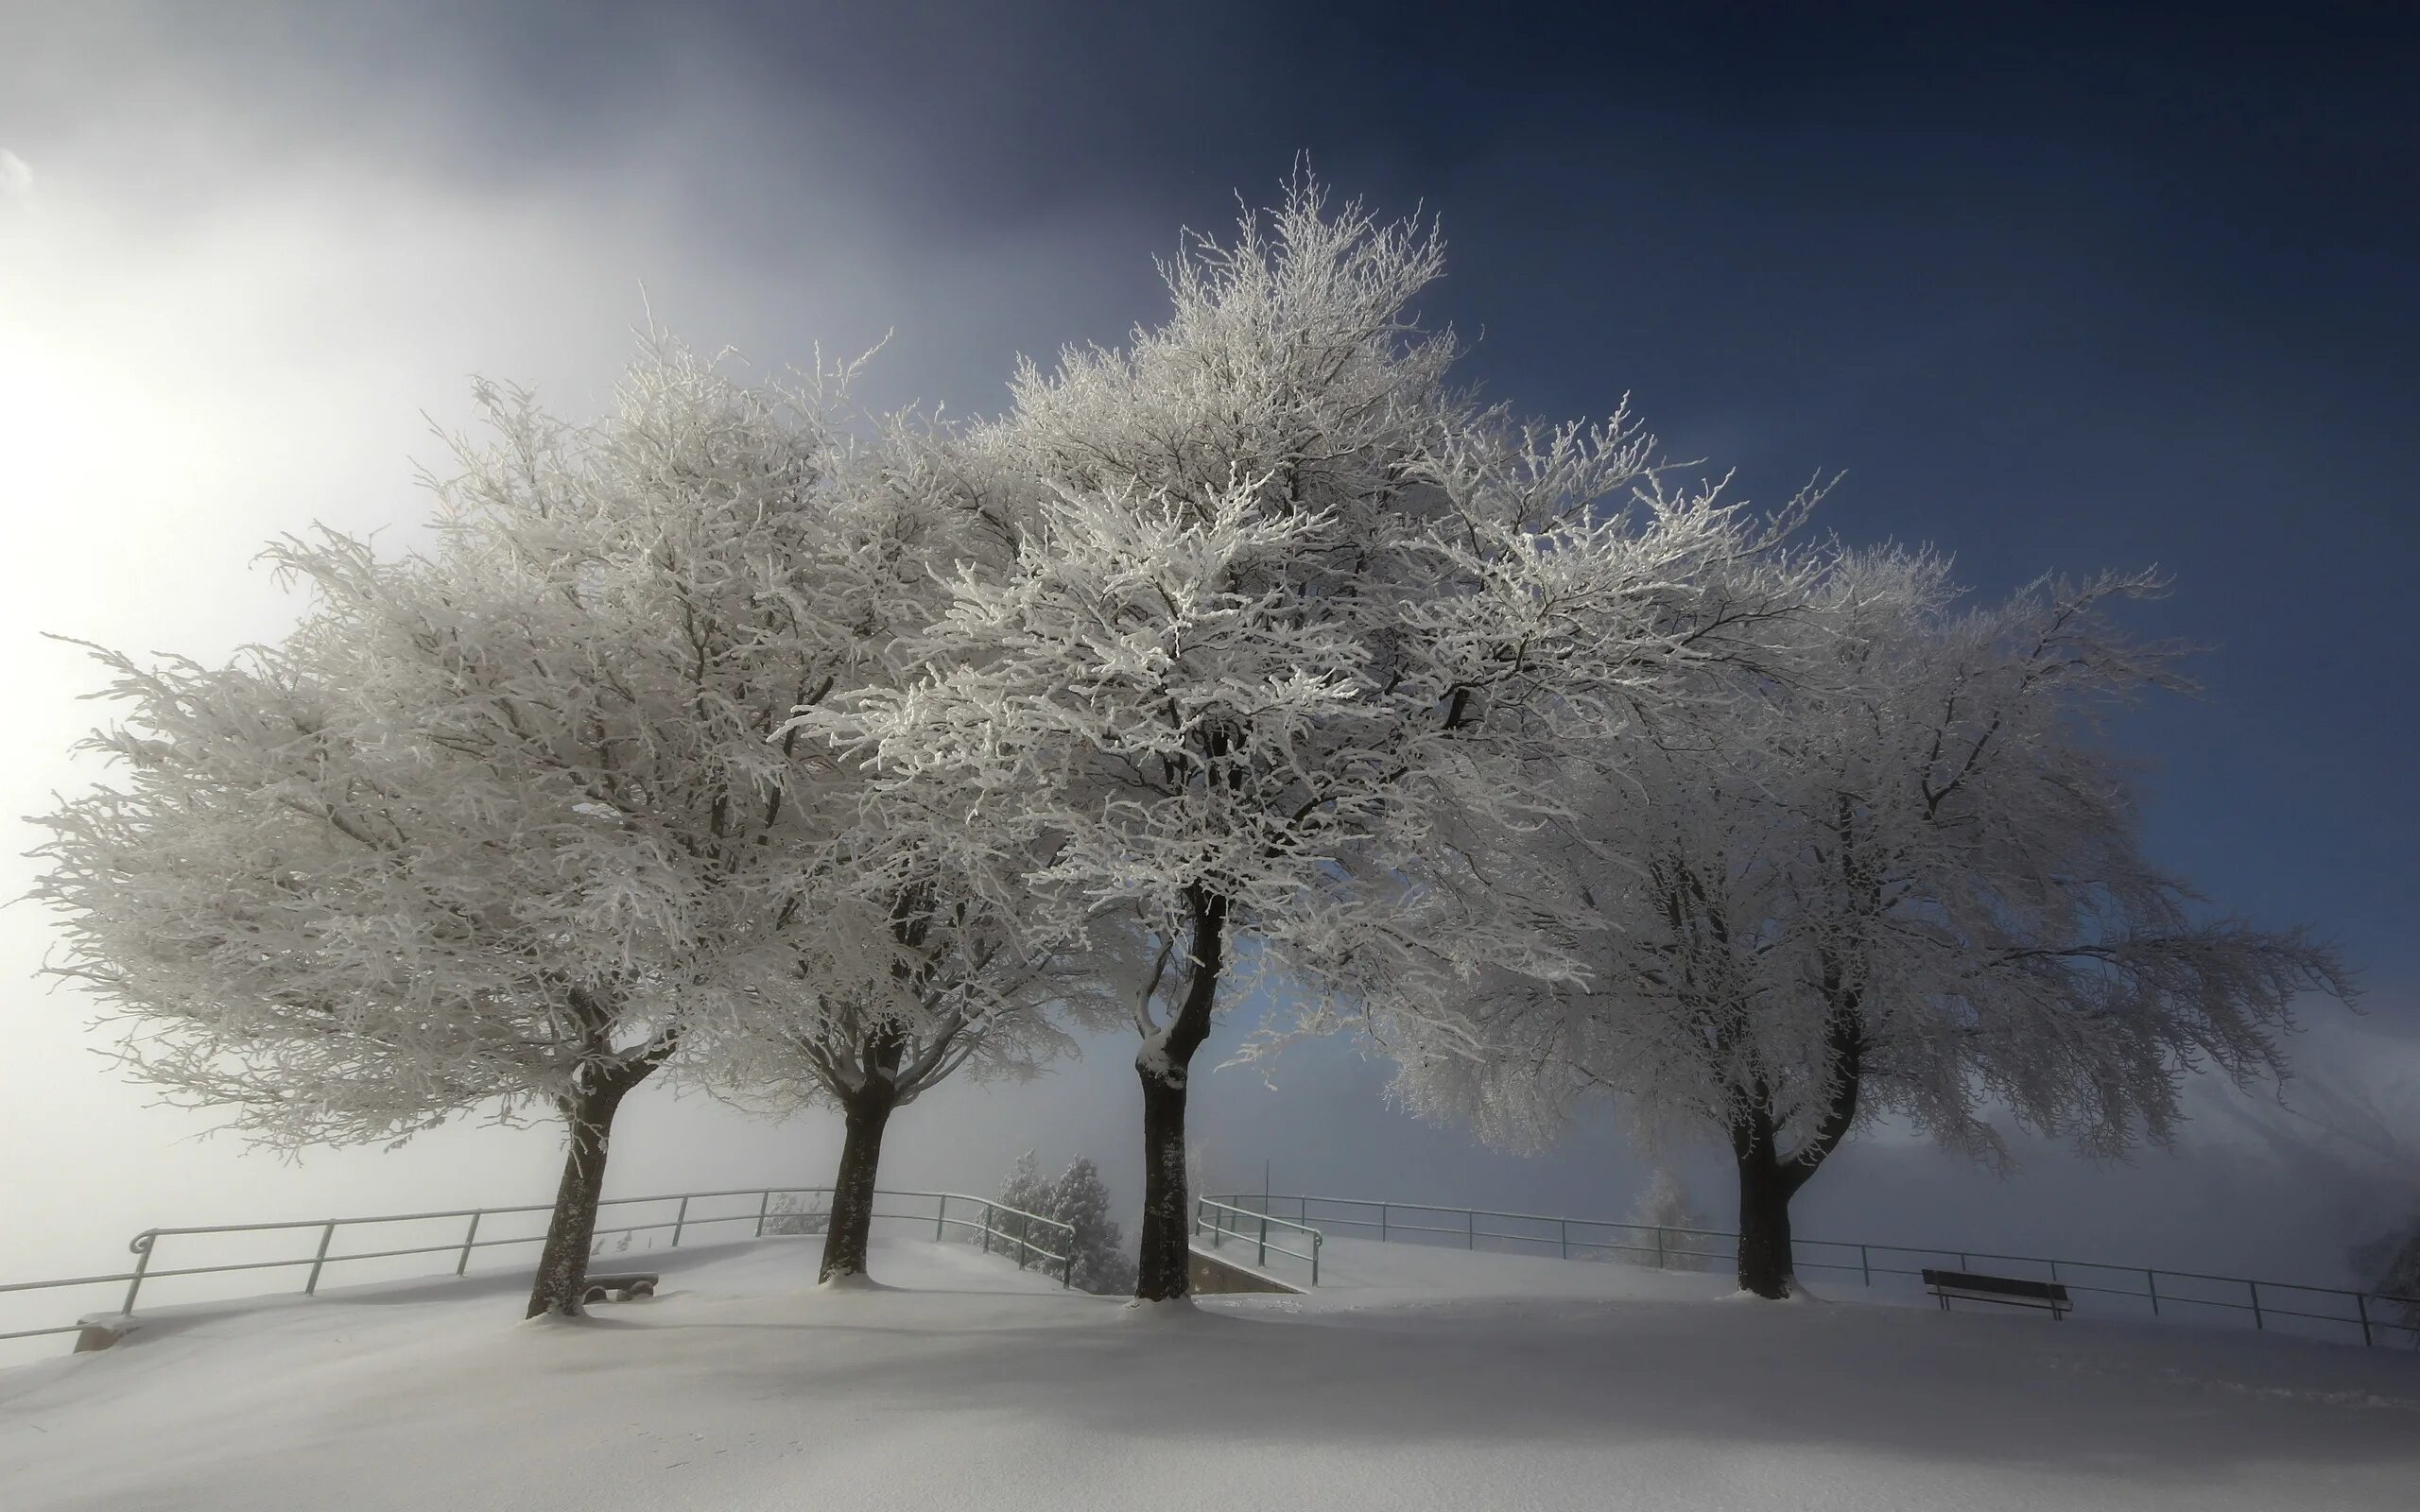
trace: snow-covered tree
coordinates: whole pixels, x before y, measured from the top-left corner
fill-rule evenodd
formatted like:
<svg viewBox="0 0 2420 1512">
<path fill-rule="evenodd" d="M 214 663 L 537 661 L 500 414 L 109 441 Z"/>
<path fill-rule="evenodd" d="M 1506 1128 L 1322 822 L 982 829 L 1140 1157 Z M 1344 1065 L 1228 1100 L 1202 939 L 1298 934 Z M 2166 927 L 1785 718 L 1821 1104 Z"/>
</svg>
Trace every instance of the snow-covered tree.
<svg viewBox="0 0 2420 1512">
<path fill-rule="evenodd" d="M 2188 890 L 2143 857 L 2127 772 L 2095 739 L 2095 715 L 2144 689 L 2175 683 L 2172 651 L 2131 643 L 2110 625 L 2109 603 L 2155 591 L 2148 576 L 2037 583 L 1997 606 L 1962 610 L 1942 562 L 1919 555 L 1844 554 L 1790 625 L 1801 653 L 1749 696 L 1702 702 L 1645 738 L 1618 734 L 1574 771 L 1579 836 L 1542 839 L 1599 926 L 1582 937 L 1590 977 L 1585 989 L 1503 987 L 1482 1011 L 1491 1059 L 1407 1044 L 1402 1091 L 1417 1108 L 1474 1117 L 1491 1138 L 1520 1144 L 1547 1136 L 1576 1091 L 1614 1091 L 1649 1129 L 1693 1128 L 1723 1139 L 1738 1164 L 1741 1286 L 1775 1297 L 1792 1285 L 1789 1201 L 1862 1120 L 1895 1114 L 1945 1143 L 1998 1163 L 2006 1153 L 1986 1117 L 1995 1108 L 2105 1157 L 2173 1139 L 2182 1077 L 2209 1067 L 2243 1085 L 2282 1069 L 2280 1040 L 2298 994 L 2349 990 L 2332 955 L 2305 937 L 2207 916 Z"/>
<path fill-rule="evenodd" d="M 1089 1158 L 1077 1158 L 1049 1186 L 1043 1212 L 1072 1228 L 1072 1285 L 1094 1294 L 1131 1293 L 1134 1280 L 1134 1263 L 1125 1251 L 1121 1227 L 1111 1218 L 1111 1195 L 1095 1164 Z"/>
<path fill-rule="evenodd" d="M 570 1148 L 530 1310 L 576 1312 L 614 1109 L 684 1040 L 769 1001 L 856 1000 L 900 971 L 884 864 L 866 865 L 864 795 L 814 743 L 778 733 L 797 707 L 870 679 L 886 595 L 922 573 L 894 548 L 931 525 L 898 501 L 826 414 L 831 393 L 747 387 L 668 342 L 654 342 L 631 369 L 612 415 L 577 430 L 547 418 L 526 393 L 481 387 L 494 439 L 458 447 L 461 474 L 440 485 L 436 545 L 401 560 L 333 533 L 281 542 L 270 556 L 315 590 L 315 607 L 295 634 L 216 672 L 179 662 L 150 671 L 109 656 L 130 725 L 95 738 L 132 776 L 54 814 L 43 895 L 67 912 L 71 975 L 132 1018 L 137 1068 L 283 1142 L 396 1138 L 480 1101 L 553 1107 L 567 1122 Z"/>
<path fill-rule="evenodd" d="M 971 438 L 993 459 L 1014 559 L 956 574 L 949 607 L 917 645 L 932 669 L 918 681 L 836 699 L 800 721 L 866 758 L 883 784 L 943 781 L 1000 833 L 1048 857 L 1028 878 L 1130 928 L 1153 964 L 1132 995 L 1147 1146 L 1137 1295 L 1154 1300 L 1185 1295 L 1184 1108 L 1191 1060 L 1243 974 L 1282 975 L 1310 1024 L 1368 1016 L 1450 1021 L 1464 985 L 1483 967 L 1557 974 L 1567 967 L 1534 923 L 1543 902 L 1514 877 L 1478 875 L 1463 838 L 1520 827 L 1558 803 L 1540 756 L 1575 730 L 1621 721 L 1662 697 L 1683 666 L 1741 655 L 1766 607 L 1710 599 L 1701 567 L 1752 551 L 1763 532 L 1710 491 L 1670 492 L 1626 414 L 1603 425 L 1525 426 L 1446 387 L 1455 341 L 1418 330 L 1407 307 L 1442 266 L 1435 235 L 1327 202 L 1305 182 L 1270 216 L 1247 215 L 1233 245 L 1198 242 L 1166 268 L 1173 314 L 1120 350 L 1067 350 L 1053 371 L 1021 369 L 1011 412 Z"/>
<path fill-rule="evenodd" d="M 1705 1228 L 1703 1218 L 1692 1209 L 1685 1188 L 1668 1166 L 1658 1166 L 1634 1202 L 1628 1220 L 1631 1230 L 1623 1239 L 1630 1247 L 1619 1252 L 1619 1258 L 1632 1264 L 1670 1269 L 1697 1270 L 1702 1266 L 1696 1256 L 1707 1246 L 1703 1236 L 1693 1231 Z"/>
<path fill-rule="evenodd" d="M 1066 1225 L 1073 1230 L 1070 1279 L 1074 1286 L 1098 1295 L 1131 1291 L 1133 1283 L 1133 1263 L 1124 1252 L 1122 1229 L 1110 1216 L 1111 1196 L 1092 1160 L 1079 1157 L 1055 1178 L 1042 1176 L 1035 1152 L 1027 1151 L 1017 1159 L 998 1191 L 993 1227 L 1011 1240 L 1007 1251 L 1021 1267 L 1045 1263 L 1026 1245 L 1044 1251 L 1058 1253 L 1070 1242 L 1068 1235 L 1031 1221 L 1023 1213 Z"/>
<path fill-rule="evenodd" d="M 1051 1185 L 1041 1174 L 1037 1153 L 1029 1149 L 1016 1158 L 996 1194 L 997 1210 L 990 1226 L 1018 1242 L 1043 1244 L 1043 1235 L 1022 1214 L 1046 1215 Z M 1023 1269 L 1031 1257 L 1022 1243 L 1012 1243 L 1010 1252 Z M 987 1235 L 977 1234 L 974 1241 L 989 1246 Z"/>
</svg>

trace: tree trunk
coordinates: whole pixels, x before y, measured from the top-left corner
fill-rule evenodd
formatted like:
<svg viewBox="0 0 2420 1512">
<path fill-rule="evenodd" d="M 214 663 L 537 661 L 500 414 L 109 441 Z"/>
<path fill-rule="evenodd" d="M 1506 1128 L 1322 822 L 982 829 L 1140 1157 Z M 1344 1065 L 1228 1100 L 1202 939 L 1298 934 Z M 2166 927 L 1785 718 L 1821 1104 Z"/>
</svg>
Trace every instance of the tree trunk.
<svg viewBox="0 0 2420 1512">
<path fill-rule="evenodd" d="M 1227 900 L 1197 886 L 1189 890 L 1193 918 L 1192 946 L 1185 997 L 1169 1024 L 1147 1040 L 1135 1061 L 1144 1098 L 1145 1191 L 1139 1238 L 1136 1297 L 1148 1301 L 1177 1300 L 1188 1296 L 1191 1215 L 1186 1186 L 1185 1114 L 1190 1060 L 1207 1036 L 1222 968 Z"/>
<path fill-rule="evenodd" d="M 532 1318 L 546 1314 L 579 1316 L 604 1178 L 612 1122 L 628 1087 L 578 1094 L 561 1104 L 568 1130 L 566 1158 L 526 1315 Z"/>
<path fill-rule="evenodd" d="M 1856 1120 L 1861 1089 L 1864 1043 L 1856 993 L 1838 994 L 1829 1027 L 1831 1092 L 1824 1116 L 1806 1146 L 1783 1157 L 1766 1087 L 1760 1082 L 1753 1088 L 1750 1107 L 1732 1129 L 1732 1138 L 1739 1174 L 1740 1206 L 1737 1271 L 1741 1289 L 1766 1298 L 1785 1298 L 1796 1288 L 1789 1209 L 1791 1199 L 1847 1136 Z"/>
<path fill-rule="evenodd" d="M 1174 1077 L 1155 1076 L 1150 1069 L 1142 1069 L 1146 1187 L 1141 1222 L 1136 1297 L 1150 1301 L 1184 1297 L 1188 1292 L 1191 1213 L 1187 1211 L 1185 1114 L 1187 1090 L 1183 1067 Z"/>
<path fill-rule="evenodd" d="M 865 1274 L 882 1139 L 896 1100 L 886 1084 L 870 1077 L 866 1090 L 846 1108 L 844 1140 L 835 1183 L 818 1282 Z"/>
<path fill-rule="evenodd" d="M 1770 1136 L 1760 1141 L 1751 1137 L 1736 1149 L 1739 1177 L 1737 1278 L 1740 1289 L 1773 1300 L 1787 1297 L 1795 1284 L 1789 1209 L 1794 1187 L 1786 1177 Z"/>
</svg>

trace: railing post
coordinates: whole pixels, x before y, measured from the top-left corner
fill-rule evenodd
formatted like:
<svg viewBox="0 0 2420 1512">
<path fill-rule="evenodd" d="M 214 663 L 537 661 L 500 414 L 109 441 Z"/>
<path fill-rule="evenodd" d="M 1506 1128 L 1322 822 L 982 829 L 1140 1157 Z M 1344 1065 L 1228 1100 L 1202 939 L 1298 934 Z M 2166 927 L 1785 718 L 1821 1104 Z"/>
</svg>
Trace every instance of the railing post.
<svg viewBox="0 0 2420 1512">
<path fill-rule="evenodd" d="M 1466 1248 L 1475 1250 L 1476 1231 L 1475 1222 L 1476 1218 L 1476 1211 L 1466 1209 Z"/>
<path fill-rule="evenodd" d="M 685 1194 L 681 1197 L 669 1247 L 678 1247 L 685 1223 L 690 1198 Z"/>
<path fill-rule="evenodd" d="M 2147 1292 L 2154 1317 L 2159 1315 L 2160 1311 L 2158 1295 L 2156 1291 L 2155 1272 L 2146 1269 Z"/>
<path fill-rule="evenodd" d="M 982 1223 L 982 1246 L 984 1253 L 990 1254 L 994 1211 L 994 1205 L 987 1202 L 984 1209 Z"/>
<path fill-rule="evenodd" d="M 2357 1309 L 2365 1347 L 2372 1345 L 2373 1341 L 2371 1327 L 2366 1309 L 2366 1298 L 2363 1294 L 2356 1293 Z"/>
<path fill-rule="evenodd" d="M 1568 1260 L 1569 1254 L 1567 1220 L 1558 1218 L 1559 1259 Z"/>
<path fill-rule="evenodd" d="M 942 1194 L 937 1204 L 935 1238 L 936 1244 L 943 1241 L 946 1217 L 947 1194 Z"/>
<path fill-rule="evenodd" d="M 1321 1251 L 1323 1241 L 1323 1235 L 1315 1229 L 1312 1234 L 1311 1284 L 1315 1287 L 1319 1284 Z"/>
<path fill-rule="evenodd" d="M 1657 1268 L 1660 1270 L 1668 1268 L 1665 1230 L 1657 1227 L 1652 1231 L 1655 1235 L 1657 1258 Z"/>
<path fill-rule="evenodd" d="M 1382 1202 L 1380 1206 L 1381 1217 L 1380 1227 L 1381 1230 L 1381 1243 L 1388 1242 L 1388 1205 Z"/>
<path fill-rule="evenodd" d="M 475 1211 L 472 1214 L 457 1267 L 458 1278 L 464 1275 L 475 1245 L 483 1211 Z"/>
<path fill-rule="evenodd" d="M 2247 1283 L 2256 1331 L 2265 1331 L 2265 1325 L 2258 1294 L 2258 1282 L 2247 1280 Z"/>
<path fill-rule="evenodd" d="M 1873 1284 L 1871 1271 L 1869 1246 L 1861 1242 L 1859 1246 L 1861 1273 L 1864 1284 L 1870 1288 Z"/>
<path fill-rule="evenodd" d="M 315 1295 L 317 1286 L 332 1239 L 336 1225 L 333 1220 L 323 1226 L 321 1235 L 306 1282 L 305 1295 Z"/>
<path fill-rule="evenodd" d="M 1072 1289 L 1072 1272 L 1076 1255 L 1076 1248 L 1072 1228 L 1064 1241 L 1068 1246 L 1067 1253 L 1063 1264 L 1063 1289 Z"/>
<path fill-rule="evenodd" d="M 760 1194 L 760 1209 L 755 1230 L 755 1237 L 761 1239 L 764 1235 L 766 1224 L 769 1213 L 769 1204 L 772 1194 L 769 1189 Z"/>
<path fill-rule="evenodd" d="M 1961 1272 L 1971 1270 L 1971 1263 L 1966 1253 L 1961 1252 Z"/>
<path fill-rule="evenodd" d="M 148 1261 L 158 1237 L 155 1232 L 148 1230 L 135 1237 L 130 1247 L 139 1256 L 121 1312 L 130 1315 L 133 1313 L 136 1297 L 147 1268 Z"/>
<path fill-rule="evenodd" d="M 1264 1267 L 1268 1264 L 1266 1259 L 1268 1245 L 1268 1231 L 1269 1218 L 1265 1212 L 1260 1218 L 1256 1263 Z"/>
</svg>

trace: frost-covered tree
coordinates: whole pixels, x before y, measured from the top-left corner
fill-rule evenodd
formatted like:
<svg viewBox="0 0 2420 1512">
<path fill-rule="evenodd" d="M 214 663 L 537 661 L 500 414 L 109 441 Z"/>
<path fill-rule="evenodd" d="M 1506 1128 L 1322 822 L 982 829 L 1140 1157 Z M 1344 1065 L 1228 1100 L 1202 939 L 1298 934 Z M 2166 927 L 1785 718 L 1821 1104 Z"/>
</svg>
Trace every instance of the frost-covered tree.
<svg viewBox="0 0 2420 1512">
<path fill-rule="evenodd" d="M 570 1131 L 565 1167 L 530 1311 L 577 1312 L 613 1117 L 622 1099 L 703 1026 L 726 1024 L 778 988 L 787 1003 L 890 979 L 901 964 L 890 932 L 860 928 L 885 868 L 859 865 L 865 811 L 856 783 L 810 742 L 778 733 L 798 707 L 873 676 L 867 628 L 904 573 L 894 545 L 930 524 L 902 507 L 826 413 L 827 394 L 746 387 L 671 344 L 657 342 L 631 370 L 613 414 L 579 429 L 549 420 L 525 393 L 481 387 L 493 440 L 458 446 L 459 475 L 440 485 L 435 545 L 398 560 L 334 533 L 281 542 L 270 556 L 316 593 L 297 632 L 220 670 L 109 659 L 130 718 L 94 743 L 131 775 L 50 816 L 52 869 L 39 891 L 67 915 L 71 975 L 132 1019 L 137 1069 L 281 1142 L 396 1138 L 479 1102 L 553 1108 Z"/>
<path fill-rule="evenodd" d="M 939 876 L 921 883 L 892 882 L 851 904 L 865 915 L 855 926 L 828 917 L 821 928 L 890 938 L 893 949 L 886 975 L 796 981 L 750 992 L 743 1008 L 706 1030 L 708 1072 L 735 1103 L 786 1111 L 820 1104 L 839 1108 L 844 1130 L 820 1280 L 864 1275 L 883 1138 L 892 1115 L 950 1075 L 1027 1077 L 1071 1045 L 1055 1019 L 1068 1013 L 1080 1019 L 1097 993 L 1047 949 L 1017 943 L 1005 928 L 986 928 L 986 904 L 965 893 L 944 906 Z M 872 837 L 852 848 L 853 862 L 865 867 L 888 843 Z"/>
<path fill-rule="evenodd" d="M 1662 1268 L 1694 1270 L 1701 1267 L 1696 1255 L 1705 1247 L 1703 1237 L 1692 1231 L 1704 1228 L 1703 1220 L 1692 1208 L 1685 1186 L 1668 1166 L 1658 1166 L 1634 1202 L 1627 1222 L 1634 1231 L 1625 1236 L 1625 1244 L 1634 1246 L 1620 1252 L 1620 1258 L 1630 1263 Z"/>
<path fill-rule="evenodd" d="M 1088 1158 L 1077 1158 L 1048 1187 L 1044 1213 L 1072 1228 L 1072 1285 L 1095 1294 L 1131 1293 L 1134 1282 L 1134 1263 L 1125 1251 L 1122 1228 L 1111 1218 L 1111 1195 L 1094 1162 Z"/>
<path fill-rule="evenodd" d="M 1037 1153 L 1029 1149 L 1016 1158 L 996 1194 L 996 1210 L 991 1226 L 1016 1241 L 1040 1244 L 1043 1236 L 1021 1214 L 1046 1215 L 1050 1194 L 1050 1182 L 1041 1175 Z M 1020 1243 L 1012 1245 L 1011 1251 L 1022 1269 L 1028 1262 L 1029 1254 Z M 988 1246 L 988 1236 L 977 1234 L 974 1239 Z"/>
<path fill-rule="evenodd" d="M 1473 1116 L 1491 1137 L 1519 1144 L 1549 1134 L 1570 1096 L 1593 1089 L 1618 1093 L 1649 1129 L 1693 1128 L 1727 1143 L 1738 1166 L 1741 1286 L 1771 1297 L 1792 1287 L 1789 1201 L 1859 1123 L 1887 1113 L 1995 1164 L 2007 1155 L 1986 1116 L 1996 1108 L 2104 1157 L 2174 1138 L 2181 1079 L 2206 1067 L 2243 1084 L 2278 1072 L 2295 997 L 2349 990 L 2331 954 L 2304 936 L 2208 916 L 2193 894 L 2143 857 L 2127 771 L 2096 740 L 2095 716 L 2144 689 L 2176 683 L 2172 651 L 2131 643 L 2109 623 L 2110 603 L 2156 591 L 2148 576 L 2037 583 L 1995 607 L 1962 609 L 1942 562 L 1919 555 L 1842 555 L 1791 625 L 1801 653 L 1750 695 L 1693 706 L 1689 719 L 1596 749 L 1573 776 L 1585 816 L 1577 836 L 1544 839 L 1599 927 L 1583 936 L 1587 988 L 1495 991 L 1481 1016 L 1495 1054 L 1486 1061 L 1407 1045 L 1402 1091 L 1419 1108 Z"/>
<path fill-rule="evenodd" d="M 773 735 L 785 750 L 812 757 L 825 800 L 845 790 L 849 819 L 833 830 L 826 850 L 836 868 L 811 921 L 786 910 L 770 922 L 772 948 L 751 956 L 755 974 L 726 978 L 728 1009 L 692 1037 L 703 1076 L 735 1102 L 782 1111 L 826 1105 L 841 1112 L 845 1129 L 820 1278 L 825 1281 L 864 1274 L 882 1143 L 891 1116 L 950 1075 L 1026 1077 L 1072 1047 L 1061 1024 L 1099 1021 L 1102 992 L 1094 976 L 1114 968 L 1114 954 L 1089 949 L 1064 891 L 1027 885 L 1036 855 L 1028 837 L 1004 833 L 954 784 L 926 778 L 871 784 L 858 763 L 838 760 L 800 724 Z M 981 462 L 941 427 L 899 420 L 862 450 L 850 514 L 824 547 L 837 559 L 808 568 L 843 593 L 814 686 L 828 691 L 844 664 L 843 688 L 900 687 L 926 668 L 913 636 L 942 611 L 941 577 L 1006 559 Z"/>
<path fill-rule="evenodd" d="M 1016 554 L 1000 571 L 970 566 L 950 580 L 951 603 L 919 644 L 932 670 L 908 686 L 867 690 L 802 718 L 869 761 L 883 783 L 945 781 L 998 832 L 1047 855 L 1028 879 L 1131 929 L 1153 963 L 1132 994 L 1147 1157 L 1136 1295 L 1157 1300 L 1185 1295 L 1184 1112 L 1190 1067 L 1221 1003 L 1255 973 L 1283 977 L 1311 1023 L 1366 1016 L 1450 1021 L 1464 984 L 1484 966 L 1555 974 L 1566 967 L 1534 922 L 1542 902 L 1514 877 L 1478 874 L 1464 839 L 1527 824 L 1558 803 L 1540 756 L 1576 729 L 1620 722 L 1664 696 L 1681 666 L 1738 655 L 1764 606 L 1714 601 L 1700 568 L 1751 551 L 1760 531 L 1710 491 L 1671 493 L 1651 463 L 1651 442 L 1622 414 L 1604 425 L 1524 426 L 1446 387 L 1454 339 L 1419 330 L 1408 306 L 1442 266 L 1435 235 L 1327 203 L 1305 182 L 1270 216 L 1247 215 L 1233 244 L 1196 243 L 1166 268 L 1173 313 L 1120 350 L 1069 349 L 1051 371 L 1025 365 L 1009 413 L 972 438 L 993 460 Z"/>
<path fill-rule="evenodd" d="M 1132 1291 L 1134 1266 L 1124 1251 L 1122 1229 L 1110 1216 L 1111 1196 L 1093 1160 L 1079 1157 L 1055 1178 L 1042 1176 L 1035 1152 L 1027 1151 L 1017 1159 L 998 1191 L 993 1227 L 1012 1240 L 1009 1252 L 1021 1267 L 1044 1263 L 1025 1245 L 1054 1253 L 1072 1242 L 1070 1280 L 1074 1286 L 1098 1295 Z M 1031 1222 L 1024 1213 L 1069 1226 L 1074 1237 Z"/>
</svg>

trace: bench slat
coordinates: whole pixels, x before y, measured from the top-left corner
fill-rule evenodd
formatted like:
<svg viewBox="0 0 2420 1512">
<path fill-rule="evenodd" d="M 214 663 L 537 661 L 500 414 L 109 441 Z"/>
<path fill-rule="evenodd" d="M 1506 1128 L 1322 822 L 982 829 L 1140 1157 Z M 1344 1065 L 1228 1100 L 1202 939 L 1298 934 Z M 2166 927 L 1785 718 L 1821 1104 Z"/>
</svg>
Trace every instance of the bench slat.
<svg viewBox="0 0 2420 1512">
<path fill-rule="evenodd" d="M 1926 1269 L 1921 1273 L 1924 1282 L 1935 1291 L 1947 1290 L 1974 1294 L 1986 1298 L 2029 1298 L 2066 1305 L 2068 1301 L 2067 1290 L 2060 1283 L 1961 1272 Z"/>
</svg>

